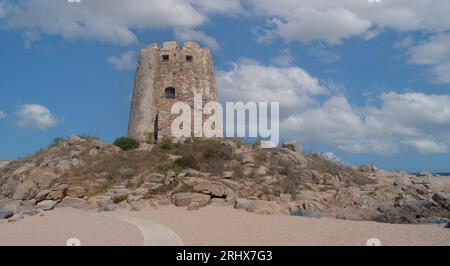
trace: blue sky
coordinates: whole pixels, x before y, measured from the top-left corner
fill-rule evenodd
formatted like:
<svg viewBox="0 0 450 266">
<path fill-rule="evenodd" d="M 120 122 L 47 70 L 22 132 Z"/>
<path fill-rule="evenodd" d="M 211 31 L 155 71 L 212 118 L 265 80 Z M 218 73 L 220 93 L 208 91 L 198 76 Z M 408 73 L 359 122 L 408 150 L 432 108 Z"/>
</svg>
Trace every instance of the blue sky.
<svg viewBox="0 0 450 266">
<path fill-rule="evenodd" d="M 0 159 L 12 159 L 30 154 L 48 145 L 54 137 L 75 134 L 95 135 L 108 142 L 127 133 L 128 120 L 136 59 L 139 50 L 150 43 L 172 40 L 182 41 L 193 40 L 211 48 L 215 63 L 219 95 L 222 101 L 279 101 L 282 109 L 281 134 L 283 139 L 297 139 L 310 151 L 332 152 L 348 164 L 361 164 L 372 162 L 387 169 L 414 171 L 425 169 L 437 172 L 448 172 L 450 157 L 450 21 L 450 4 L 445 0 L 386 1 L 376 4 L 353 0 L 280 1 L 260 0 L 172 0 L 168 1 L 134 0 L 127 1 L 113 0 L 83 1 L 77 4 L 64 1 L 32 0 L 10 1 L 0 0 Z"/>
</svg>

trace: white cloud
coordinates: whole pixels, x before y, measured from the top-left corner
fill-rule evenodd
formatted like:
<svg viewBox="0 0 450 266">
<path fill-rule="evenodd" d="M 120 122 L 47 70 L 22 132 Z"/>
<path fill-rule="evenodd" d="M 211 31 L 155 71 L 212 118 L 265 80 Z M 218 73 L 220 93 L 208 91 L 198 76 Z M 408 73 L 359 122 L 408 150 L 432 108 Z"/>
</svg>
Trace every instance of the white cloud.
<svg viewBox="0 0 450 266">
<path fill-rule="evenodd" d="M 283 103 L 283 108 L 282 113 L 288 113 L 295 110 L 300 110 L 305 107 L 312 105 L 315 101 L 311 96 L 320 95 L 325 95 L 330 92 L 324 87 L 323 87 L 319 80 L 313 77 L 299 67 L 283 67 L 265 66 L 255 61 L 243 59 L 238 63 L 233 65 L 231 71 L 217 71 L 217 82 L 221 99 L 225 101 L 277 101 Z"/>
<path fill-rule="evenodd" d="M 197 8 L 202 11 L 206 13 L 238 13 L 243 12 L 241 5 L 240 0 L 188 0 L 187 2 L 191 3 L 192 4 Z"/>
<path fill-rule="evenodd" d="M 213 38 L 200 31 L 198 31 L 190 29 L 176 29 L 174 33 L 177 40 L 182 41 L 196 41 L 201 43 L 205 45 L 209 48 L 213 50 L 215 50 L 219 48 L 219 44 L 217 43 L 216 39 Z"/>
<path fill-rule="evenodd" d="M 53 127 L 57 125 L 57 120 L 55 115 L 50 112 L 48 108 L 42 105 L 38 104 L 25 104 L 18 107 L 17 118 L 16 124 L 18 127 L 25 128 L 39 129 L 44 130 Z"/>
<path fill-rule="evenodd" d="M 55 34 L 60 35 L 66 39 L 74 39 L 87 38 L 123 44 L 129 44 L 138 41 L 133 29 L 146 29 L 166 27 L 195 27 L 204 23 L 208 17 L 198 11 L 188 2 L 179 0 L 156 1 L 146 0 L 129 0 L 125 3 L 121 0 L 107 0 L 85 1 L 75 4 L 64 1 L 43 0 L 39 1 L 24 0 L 21 4 L 13 4 L 9 2 L 6 6 L 9 13 L 6 19 L 6 26 L 13 29 L 36 29 L 48 34 Z"/>
<path fill-rule="evenodd" d="M 402 142 L 402 145 L 403 144 L 410 148 L 414 151 L 416 151 L 420 153 L 445 153 L 449 152 L 448 144 L 443 142 L 439 143 L 435 142 L 434 140 L 424 139 L 418 139 L 416 140 L 407 140 Z"/>
<path fill-rule="evenodd" d="M 266 66 L 250 60 L 242 60 L 229 71 L 218 71 L 217 78 L 219 91 L 223 93 L 222 98 L 227 101 L 280 101 L 280 133 L 286 137 L 300 139 L 303 143 L 312 144 L 328 145 L 346 152 L 359 153 L 394 154 L 406 150 L 428 153 L 448 152 L 450 145 L 450 95 L 434 95 L 419 93 L 397 93 L 393 92 L 381 94 L 372 104 L 361 106 L 352 105 L 344 95 L 331 94 L 334 90 L 330 85 L 325 84 L 298 67 L 282 67 Z"/>
<path fill-rule="evenodd" d="M 448 17 L 450 10 L 450 2 L 439 0 L 406 0 L 384 1 L 380 3 L 369 3 L 369 1 L 347 0 L 304 0 L 300 1 L 294 0 L 249 0 L 255 13 L 260 16 L 266 17 L 272 21 L 272 27 L 269 31 L 269 35 L 274 34 L 282 37 L 287 40 L 307 42 L 317 40 L 335 44 L 347 38 L 358 36 L 369 39 L 377 35 L 380 30 L 387 28 L 405 32 L 409 31 L 444 32 L 450 29 L 450 21 Z"/>
<path fill-rule="evenodd" d="M 282 50 L 280 55 L 272 60 L 273 63 L 282 67 L 287 67 L 291 66 L 294 60 L 294 58 L 291 54 L 291 53 L 289 49 L 285 49 L 283 50 Z"/>
<path fill-rule="evenodd" d="M 428 40 L 416 45 L 409 44 L 409 63 L 414 64 L 423 65 L 427 65 L 431 67 L 430 71 L 432 76 L 432 80 L 436 83 L 443 84 L 450 83 L 450 33 L 444 33 L 432 37 Z"/>
<path fill-rule="evenodd" d="M 195 28 L 202 25 L 208 21 L 208 16 L 220 14 L 233 15 L 242 12 L 240 0 L 168 0 L 161 1 L 147 0 L 109 0 L 81 1 L 81 3 L 70 3 L 64 0 L 60 1 L 48 0 L 24 0 L 19 3 L 15 3 L 11 1 L 6 2 L 0 6 L 0 17 L 3 16 L 6 28 L 22 30 L 26 32 L 31 31 L 48 34 L 59 35 L 66 39 L 73 40 L 85 38 L 125 45 L 137 42 L 135 31 L 158 28 Z"/>
<path fill-rule="evenodd" d="M 108 63 L 109 63 L 114 66 L 115 70 L 127 70 L 134 69 L 136 65 L 135 60 L 135 55 L 136 55 L 134 51 L 128 51 L 118 56 L 112 56 L 108 59 Z"/>
<path fill-rule="evenodd" d="M 5 112 L 4 114 L 4 112 L 0 110 L 0 119 L 2 119 L 6 117 L 7 116 Z"/>
</svg>

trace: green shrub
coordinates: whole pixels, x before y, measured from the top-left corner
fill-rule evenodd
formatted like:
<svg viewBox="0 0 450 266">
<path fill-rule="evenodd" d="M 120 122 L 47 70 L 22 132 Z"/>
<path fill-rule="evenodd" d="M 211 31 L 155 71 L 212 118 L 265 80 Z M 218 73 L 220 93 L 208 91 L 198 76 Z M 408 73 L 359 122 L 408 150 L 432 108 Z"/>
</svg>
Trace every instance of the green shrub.
<svg viewBox="0 0 450 266">
<path fill-rule="evenodd" d="M 118 204 L 122 202 L 127 200 L 129 196 L 127 195 L 121 195 L 117 196 L 114 196 L 112 199 L 114 203 L 114 204 Z"/>
<path fill-rule="evenodd" d="M 135 187 L 135 184 L 130 180 L 129 180 L 126 185 L 127 190 L 128 189 L 131 189 Z"/>
<path fill-rule="evenodd" d="M 163 138 L 160 144 L 161 149 L 165 150 L 169 150 L 173 149 L 174 146 L 172 142 L 171 138 L 170 138 L 166 136 L 166 137 Z"/>
<path fill-rule="evenodd" d="M 203 153 L 203 157 L 206 159 L 225 160 L 230 160 L 231 158 L 231 154 L 227 151 L 217 148 L 218 147 L 215 147 L 211 148 L 207 148 Z"/>
<path fill-rule="evenodd" d="M 199 170 L 199 166 L 198 162 L 195 157 L 191 155 L 186 155 L 188 156 L 184 156 L 175 160 L 174 165 L 182 169 L 190 168 L 194 169 Z"/>
<path fill-rule="evenodd" d="M 113 144 L 118 147 L 125 151 L 139 148 L 140 144 L 137 140 L 130 138 L 126 137 L 123 137 L 116 139 Z"/>
</svg>

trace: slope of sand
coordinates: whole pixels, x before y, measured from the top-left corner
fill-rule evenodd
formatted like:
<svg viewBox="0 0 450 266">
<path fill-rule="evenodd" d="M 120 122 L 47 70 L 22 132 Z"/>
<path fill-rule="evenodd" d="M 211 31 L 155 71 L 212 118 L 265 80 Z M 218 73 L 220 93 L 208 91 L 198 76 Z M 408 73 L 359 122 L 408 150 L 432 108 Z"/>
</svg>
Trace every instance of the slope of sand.
<svg viewBox="0 0 450 266">
<path fill-rule="evenodd" d="M 0 222 L 0 245 L 64 245 L 67 239 L 73 237 L 79 238 L 83 245 L 140 245 L 145 244 L 149 245 L 167 244 L 170 240 L 175 246 L 179 240 L 185 245 L 366 245 L 367 240 L 371 238 L 379 238 L 383 245 L 450 245 L 450 229 L 446 229 L 441 225 L 396 225 L 371 222 L 361 222 L 340 220 L 324 218 L 320 219 L 286 216 L 277 216 L 257 215 L 234 209 L 230 207 L 216 207 L 210 206 L 197 211 L 188 211 L 183 208 L 169 207 L 164 207 L 158 210 L 151 210 L 136 212 L 122 210 L 110 213 L 85 212 L 73 209 L 58 209 L 47 213 L 42 217 L 33 217 L 14 223 Z"/>
<path fill-rule="evenodd" d="M 82 245 L 142 245 L 143 241 L 143 237 L 139 229 L 128 223 L 112 218 L 99 216 L 93 213 L 72 209 L 57 209 L 46 213 L 43 217 L 40 216 L 28 217 L 17 222 L 11 223 L 4 221 L 0 221 L 0 245 L 29 245 L 62 246 L 66 245 L 68 239 L 77 238 L 80 240 Z"/>
</svg>

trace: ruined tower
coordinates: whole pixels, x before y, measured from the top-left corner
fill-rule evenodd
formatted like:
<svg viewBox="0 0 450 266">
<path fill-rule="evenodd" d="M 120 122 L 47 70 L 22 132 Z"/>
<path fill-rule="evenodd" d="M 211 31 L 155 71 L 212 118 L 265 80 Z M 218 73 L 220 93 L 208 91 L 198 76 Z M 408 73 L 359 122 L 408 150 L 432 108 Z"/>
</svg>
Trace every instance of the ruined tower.
<svg viewBox="0 0 450 266">
<path fill-rule="evenodd" d="M 217 96 L 213 65 L 211 55 L 208 48 L 202 48 L 196 43 L 187 41 L 181 49 L 176 42 L 165 42 L 160 49 L 156 44 L 152 44 L 141 50 L 137 67 L 132 102 L 128 133 L 129 137 L 142 141 L 152 141 L 156 142 L 166 136 L 171 137 L 171 127 L 172 121 L 178 116 L 171 114 L 172 105 L 179 101 L 188 102 L 192 109 L 194 105 L 194 94 L 199 93 L 203 94 L 203 102 L 217 101 Z"/>
</svg>

